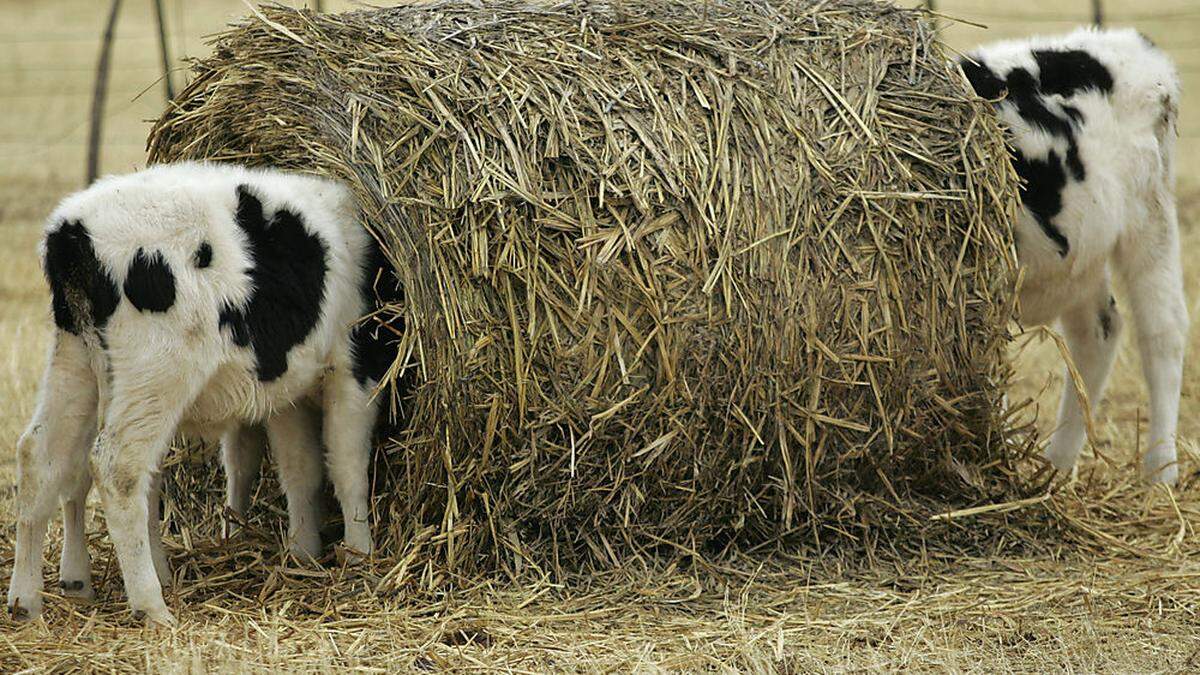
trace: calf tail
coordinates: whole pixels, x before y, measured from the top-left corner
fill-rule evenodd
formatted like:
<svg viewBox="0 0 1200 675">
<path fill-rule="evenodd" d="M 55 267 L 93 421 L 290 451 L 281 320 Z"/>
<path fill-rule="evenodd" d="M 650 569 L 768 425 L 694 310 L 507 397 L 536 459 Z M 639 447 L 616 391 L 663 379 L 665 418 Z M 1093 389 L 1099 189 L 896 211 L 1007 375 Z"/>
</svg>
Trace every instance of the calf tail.
<svg viewBox="0 0 1200 675">
<path fill-rule="evenodd" d="M 1174 180 L 1174 156 L 1176 140 L 1178 133 L 1178 99 L 1176 93 L 1166 92 L 1160 98 L 1161 109 L 1155 125 L 1155 135 L 1158 142 L 1161 162 L 1165 176 L 1171 184 Z"/>
<path fill-rule="evenodd" d="M 92 328 L 102 328 L 115 310 L 120 298 L 117 286 L 96 256 L 89 232 L 79 221 L 66 221 L 47 235 L 44 245 L 44 271 L 52 292 L 52 305 L 55 323 L 58 328 L 80 336 Z"/>
</svg>

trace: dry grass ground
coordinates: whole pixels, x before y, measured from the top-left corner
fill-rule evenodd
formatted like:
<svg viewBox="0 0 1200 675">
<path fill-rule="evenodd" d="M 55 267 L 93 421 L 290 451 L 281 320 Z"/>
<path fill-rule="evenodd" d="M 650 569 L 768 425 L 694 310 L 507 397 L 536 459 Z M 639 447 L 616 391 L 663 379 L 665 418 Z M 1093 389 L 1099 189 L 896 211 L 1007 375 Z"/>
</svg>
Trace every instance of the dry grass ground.
<svg viewBox="0 0 1200 675">
<path fill-rule="evenodd" d="M 390 582 L 405 573 L 392 567 L 318 570 L 276 557 L 273 532 L 252 533 L 234 547 L 178 538 L 168 541 L 179 579 L 172 599 L 182 623 L 176 631 L 152 631 L 135 626 L 124 612 L 117 571 L 98 516 L 90 525 L 99 602 L 82 606 L 51 598 L 45 621 L 19 627 L 0 618 L 0 670 L 110 670 L 215 671 L 259 669 L 310 671 L 357 666 L 377 669 L 650 670 L 832 671 L 885 668 L 977 672 L 1044 671 L 1194 671 L 1200 669 L 1200 455 L 1200 395 L 1195 358 L 1187 366 L 1181 424 L 1184 481 L 1172 494 L 1140 487 L 1133 468 L 1146 423 L 1146 401 L 1132 340 L 1126 340 L 1097 425 L 1097 451 L 1111 461 L 1087 457 L 1076 481 L 1056 485 L 1049 497 L 954 521 L 970 555 L 938 550 L 880 560 L 749 555 L 715 566 L 658 563 L 553 583 L 530 576 L 527 584 L 465 582 L 452 593 L 429 596 Z M 40 220 L 60 194 L 79 185 L 84 118 L 102 2 L 0 3 L 0 258 L 0 585 L 11 568 L 13 445 L 31 411 L 49 329 L 45 287 L 32 255 Z M 1173 52 L 1186 71 L 1190 98 L 1184 109 L 1183 182 L 1185 261 L 1200 253 L 1200 165 L 1197 158 L 1200 111 L 1200 9 L 1187 0 L 1108 2 L 1110 14 L 1148 17 L 1136 25 Z M 156 76 L 149 8 L 127 3 L 118 51 L 105 167 L 113 171 L 138 165 L 145 125 L 162 100 L 156 88 L 134 101 Z M 994 20 L 999 16 L 1085 15 L 1090 2 L 939 2 L 948 13 L 997 23 L 993 34 L 1013 35 L 1069 25 Z M 1014 399 L 1033 395 L 1040 409 L 1052 414 L 1063 371 L 1052 343 L 1014 347 L 1020 374 Z M 242 11 L 238 2 L 167 4 L 190 53 L 200 53 L 200 36 Z M 962 47 L 986 38 L 986 31 L 959 26 L 948 30 L 948 40 Z M 1200 265 L 1187 271 L 1189 297 L 1200 301 Z M 1200 354 L 1200 331 L 1193 331 L 1192 355 Z"/>
</svg>

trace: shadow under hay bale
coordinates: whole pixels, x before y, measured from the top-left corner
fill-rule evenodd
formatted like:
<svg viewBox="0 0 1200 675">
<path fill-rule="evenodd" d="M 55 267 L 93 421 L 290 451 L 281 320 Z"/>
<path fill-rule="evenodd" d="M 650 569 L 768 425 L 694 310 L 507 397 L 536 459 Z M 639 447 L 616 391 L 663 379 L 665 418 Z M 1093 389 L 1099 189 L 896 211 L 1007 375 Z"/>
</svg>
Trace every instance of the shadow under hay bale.
<svg viewBox="0 0 1200 675">
<path fill-rule="evenodd" d="M 151 133 L 151 161 L 209 158 L 319 172 L 348 181 L 407 288 L 405 351 L 419 383 L 407 408 L 411 428 L 379 450 L 375 500 L 384 554 L 399 555 L 422 532 L 421 563 L 452 570 L 619 563 L 655 547 L 694 551 L 734 541 L 760 543 L 785 534 L 868 541 L 926 532 L 931 513 L 1001 496 L 1014 486 L 1017 454 L 999 404 L 1009 375 L 1003 360 L 1016 276 L 1009 223 L 1019 201 L 1002 134 L 989 107 L 974 98 L 919 13 L 872 1 L 756 3 L 738 1 L 541 4 L 487 0 L 321 15 L 273 6 L 225 34 Z"/>
</svg>

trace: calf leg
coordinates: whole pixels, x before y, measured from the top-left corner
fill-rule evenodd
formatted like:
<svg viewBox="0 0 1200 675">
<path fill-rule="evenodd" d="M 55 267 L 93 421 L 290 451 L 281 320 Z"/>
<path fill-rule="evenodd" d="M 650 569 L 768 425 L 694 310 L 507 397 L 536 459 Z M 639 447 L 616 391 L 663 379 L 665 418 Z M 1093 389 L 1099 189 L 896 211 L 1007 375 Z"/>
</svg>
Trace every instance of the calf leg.
<svg viewBox="0 0 1200 675">
<path fill-rule="evenodd" d="M 166 587 L 170 585 L 172 578 L 169 564 L 163 544 L 163 537 L 160 512 L 162 495 L 161 496 L 162 478 L 161 474 L 156 467 L 150 476 L 150 485 L 147 497 L 147 506 L 148 516 L 147 521 L 148 539 L 155 571 L 161 586 Z"/>
<path fill-rule="evenodd" d="M 1118 263 L 1128 290 L 1136 328 L 1143 373 L 1150 394 L 1150 414 L 1149 443 L 1142 462 L 1143 476 L 1151 483 L 1173 484 L 1177 480 L 1176 437 L 1188 319 L 1182 280 L 1177 229 L 1173 204 L 1165 198 L 1161 204 L 1164 224 L 1152 237 L 1149 232 L 1118 256 Z"/>
<path fill-rule="evenodd" d="M 17 521 L 13 571 L 7 596 L 7 606 L 15 618 L 33 618 L 39 616 L 43 605 L 43 548 L 47 522 L 59 500 L 82 482 L 87 470 L 86 454 L 90 439 L 94 433 L 97 402 L 97 386 L 83 341 L 79 337 L 58 330 L 41 384 L 34 416 L 17 444 Z M 86 564 L 80 569 L 71 569 L 87 579 Z"/>
<path fill-rule="evenodd" d="M 289 538 L 291 551 L 303 558 L 317 558 L 321 551 L 319 528 L 323 518 L 320 501 L 321 471 L 321 444 L 316 413 L 305 405 L 299 404 L 279 412 L 267 421 L 266 427 L 272 453 L 277 465 L 279 480 L 287 497 L 289 517 Z"/>
<path fill-rule="evenodd" d="M 1098 406 L 1114 360 L 1122 326 L 1122 321 L 1111 293 L 1108 278 L 1085 302 L 1063 314 L 1061 318 L 1062 328 L 1072 361 L 1079 373 L 1092 411 Z M 1071 471 L 1087 438 L 1086 420 L 1080 398 L 1073 385 L 1068 370 L 1061 400 L 1057 426 L 1045 453 L 1047 458 L 1058 470 Z"/>
<path fill-rule="evenodd" d="M 358 383 L 347 369 L 336 368 L 327 379 L 324 395 L 324 430 L 330 476 L 343 513 L 344 527 L 344 541 L 347 546 L 363 554 L 370 555 L 373 549 L 369 518 L 369 496 L 368 469 L 372 433 L 379 405 L 371 399 L 371 390 L 365 385 Z"/>
<path fill-rule="evenodd" d="M 245 517 L 250 505 L 254 479 L 259 475 L 263 456 L 267 440 L 263 427 L 259 425 L 236 426 L 222 437 L 221 448 L 223 463 L 226 474 L 226 504 L 231 511 L 239 516 Z M 227 519 L 223 519 L 223 534 L 226 538 L 234 533 L 234 525 Z"/>
<path fill-rule="evenodd" d="M 148 504 L 151 493 L 152 475 L 167 448 L 174 426 L 149 416 L 139 424 L 128 422 L 120 415 L 111 415 L 100 433 L 92 456 L 93 472 L 104 509 L 107 527 L 117 555 L 131 608 L 158 623 L 171 624 L 174 620 L 164 602 L 151 539 L 158 537 L 158 533 L 151 533 L 148 526 L 152 515 Z M 122 412 L 127 406 L 117 406 L 114 400 L 114 412 Z"/>
<path fill-rule="evenodd" d="M 90 472 L 82 471 L 78 484 L 62 502 L 63 524 L 63 545 L 59 568 L 59 584 L 63 595 L 87 599 L 94 598 L 94 593 L 90 577 L 90 557 L 87 549 L 85 519 L 86 499 L 91 487 Z M 86 447 L 90 447 L 92 441 L 90 437 Z M 81 452 L 80 462 L 86 461 Z"/>
<path fill-rule="evenodd" d="M 157 358 L 152 362 L 113 363 L 112 396 L 91 457 L 92 474 L 103 504 L 107 526 L 121 569 L 129 602 L 133 611 L 156 623 L 171 624 L 175 622 L 163 599 L 156 556 L 151 540 L 161 538 L 158 532 L 151 533 L 149 523 L 158 520 L 148 501 L 158 495 L 153 489 L 160 462 L 168 449 L 182 414 L 212 372 L 195 366 L 183 372 L 160 366 L 171 359 Z"/>
</svg>

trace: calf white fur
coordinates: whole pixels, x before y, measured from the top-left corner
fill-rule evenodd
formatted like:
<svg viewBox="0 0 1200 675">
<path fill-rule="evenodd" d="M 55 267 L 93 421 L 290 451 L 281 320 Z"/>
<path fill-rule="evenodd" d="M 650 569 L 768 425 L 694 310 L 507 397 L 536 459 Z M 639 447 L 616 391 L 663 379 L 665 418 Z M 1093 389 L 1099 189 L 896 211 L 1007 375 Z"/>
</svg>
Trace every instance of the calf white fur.
<svg viewBox="0 0 1200 675">
<path fill-rule="evenodd" d="M 1174 186 L 1174 148 L 1180 87 L 1175 69 L 1168 57 L 1135 31 L 1081 29 L 1067 35 L 1003 42 L 978 48 L 960 62 L 975 92 L 994 101 L 1012 136 L 1012 163 L 1026 183 L 1022 190 L 1023 213 L 1015 228 L 1019 259 L 1026 271 L 1021 296 L 1022 320 L 1033 325 L 1058 320 L 1092 405 L 1101 399 L 1123 323 L 1110 290 L 1113 271 L 1126 288 L 1139 343 L 1143 371 L 1150 394 L 1150 437 L 1141 468 L 1149 481 L 1172 484 L 1177 480 L 1176 430 L 1188 317 L 1183 291 Z M 1086 439 L 1085 420 L 1078 398 L 1068 384 L 1062 397 L 1057 428 L 1045 453 L 1059 470 L 1071 470 Z"/>
<path fill-rule="evenodd" d="M 32 617 L 41 612 L 42 550 L 47 521 L 57 500 L 63 500 L 65 541 L 60 578 L 67 593 L 90 594 L 89 564 L 82 534 L 83 504 L 93 478 L 98 489 L 132 609 L 155 622 L 173 622 L 160 590 L 169 577 L 157 529 L 157 471 L 175 433 L 223 440 L 232 507 L 244 511 L 253 474 L 244 467 L 257 467 L 266 433 L 287 495 L 293 547 L 316 555 L 322 430 L 330 477 L 343 512 L 346 545 L 369 555 L 367 462 L 377 406 L 370 395 L 395 354 L 394 345 L 358 322 L 374 299 L 394 300 L 400 291 L 394 275 L 380 275 L 385 266 L 377 245 L 359 223 L 357 208 L 349 191 L 338 183 L 311 177 L 225 165 L 181 164 L 157 166 L 134 174 L 107 178 L 63 201 L 48 220 L 42 253 L 57 328 L 34 417 L 18 444 L 18 517 L 15 565 L 7 602 L 15 616 Z"/>
</svg>

